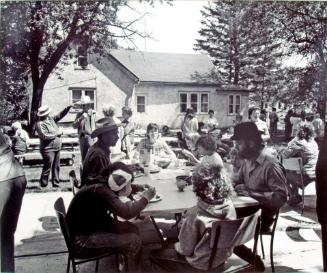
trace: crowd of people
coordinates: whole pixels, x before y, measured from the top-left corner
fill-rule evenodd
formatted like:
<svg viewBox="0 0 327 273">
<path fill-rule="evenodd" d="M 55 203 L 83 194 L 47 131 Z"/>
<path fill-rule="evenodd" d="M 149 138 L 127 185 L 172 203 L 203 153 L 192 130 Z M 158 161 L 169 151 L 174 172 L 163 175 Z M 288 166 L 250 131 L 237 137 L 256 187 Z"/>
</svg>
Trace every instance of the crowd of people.
<svg viewBox="0 0 327 273">
<path fill-rule="evenodd" d="M 178 166 L 178 157 L 161 136 L 159 127 L 155 122 L 147 125 L 145 138 L 134 146 L 135 125 L 132 120 L 132 110 L 125 105 L 122 109 L 122 119 L 116 118 L 116 108 L 109 106 L 103 109 L 103 117 L 97 120 L 89 97 L 83 96 L 79 102 L 66 108 L 55 116 L 51 116 L 51 108 L 45 105 L 38 109 L 39 120 L 36 126 L 36 130 L 40 139 L 40 150 L 43 160 L 43 167 L 40 179 L 40 186 L 47 187 L 51 172 L 52 187 L 59 187 L 59 181 L 61 140 L 62 133 L 57 124 L 74 106 L 80 109 L 73 123 L 73 127 L 77 129 L 82 160 L 80 188 L 70 203 L 67 214 L 67 222 L 73 239 L 75 252 L 81 254 L 100 254 L 113 249 L 125 254 L 138 268 L 143 245 L 154 238 L 143 238 L 140 234 L 140 228 L 147 223 L 138 217 L 142 211 L 156 194 L 156 189 L 148 185 L 133 184 L 135 165 L 145 172 L 148 167 L 159 166 L 164 162 Z M 277 157 L 267 151 L 267 143 L 271 135 L 276 133 L 279 119 L 275 109 L 269 114 L 270 128 L 263 119 L 264 114 L 257 108 L 250 108 L 248 121 L 243 121 L 243 116 L 238 113 L 232 125 L 225 127 L 220 127 L 213 110 L 209 110 L 207 122 L 200 126 L 193 109 L 187 109 L 181 127 L 180 144 L 184 155 L 196 166 L 190 178 L 197 201 L 194 207 L 188 210 L 180 224 L 180 232 L 174 236 L 175 244 L 167 253 L 173 256 L 182 255 L 190 267 L 203 270 L 208 262 L 209 241 L 196 241 L 207 225 L 213 221 L 224 219 L 232 219 L 249 215 L 250 210 L 235 210 L 230 197 L 235 194 L 252 197 L 258 201 L 262 210 L 261 221 L 261 231 L 269 231 L 275 215 L 286 202 L 293 205 L 299 202 L 297 178 L 286 172 Z M 19 122 L 12 124 L 13 136 L 8 139 L 6 134 L 0 133 L 0 168 L 5 167 L 10 173 L 2 172 L 0 176 L 0 189 L 1 199 L 14 206 L 1 205 L 2 220 L 7 215 L 15 215 L 4 225 L 1 221 L 2 255 L 2 260 L 8 262 L 1 267 L 7 271 L 13 271 L 13 238 L 26 184 L 25 173 L 13 156 L 21 147 L 13 144 L 22 141 L 28 144 L 28 135 L 22 128 Z M 291 139 L 286 148 L 279 151 L 279 155 L 284 157 L 299 156 L 303 158 L 305 184 L 315 178 L 315 170 L 319 149 L 315 139 L 324 136 L 321 132 L 323 124 L 317 114 L 312 122 L 304 115 L 293 115 L 290 110 L 285 118 L 285 130 Z M 244 245 L 230 249 L 219 250 L 213 263 L 214 267 L 220 266 L 228 259 L 232 252 L 253 265 L 256 271 L 264 271 L 265 268 L 261 258 Z M 223 128 L 230 130 L 232 149 L 220 142 L 216 133 Z M 171 270 L 171 265 L 152 259 L 155 266 L 165 270 Z M 233 174 L 228 173 L 225 166 L 226 158 L 231 158 L 234 165 Z M 135 200 L 132 195 L 142 191 L 140 199 Z M 131 160 L 129 165 L 121 162 L 122 158 Z M 163 228 L 163 232 L 171 230 L 172 226 Z M 9 235 L 3 240 L 3 229 Z M 127 202 L 121 198 L 130 198 Z M 220 151 L 225 147 L 225 154 Z"/>
</svg>

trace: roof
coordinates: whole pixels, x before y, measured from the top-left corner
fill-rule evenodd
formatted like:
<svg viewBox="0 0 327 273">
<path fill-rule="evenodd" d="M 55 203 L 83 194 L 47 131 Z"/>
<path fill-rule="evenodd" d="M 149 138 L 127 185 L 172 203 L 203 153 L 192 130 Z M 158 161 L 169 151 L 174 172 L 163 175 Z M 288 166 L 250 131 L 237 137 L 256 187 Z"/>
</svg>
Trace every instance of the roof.
<svg viewBox="0 0 327 273">
<path fill-rule="evenodd" d="M 118 62 L 133 74 L 142 82 L 159 82 L 182 83 L 197 83 L 196 79 L 191 78 L 195 73 L 199 73 L 201 75 L 208 73 L 215 67 L 207 55 L 199 54 L 187 54 L 165 53 L 144 52 L 128 50 L 111 50 L 110 53 Z M 214 82 L 210 83 L 214 85 Z"/>
</svg>

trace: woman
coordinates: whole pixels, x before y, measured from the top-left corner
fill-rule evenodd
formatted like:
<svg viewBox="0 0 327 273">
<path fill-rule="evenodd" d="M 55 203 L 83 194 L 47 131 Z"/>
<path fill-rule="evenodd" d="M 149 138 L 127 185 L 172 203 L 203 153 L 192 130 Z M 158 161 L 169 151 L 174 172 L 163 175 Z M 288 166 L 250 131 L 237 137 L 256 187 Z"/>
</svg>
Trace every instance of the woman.
<svg viewBox="0 0 327 273">
<path fill-rule="evenodd" d="M 228 178 L 221 174 L 221 168 L 215 167 L 207 168 L 203 166 L 199 165 L 192 174 L 193 190 L 198 198 L 196 206 L 188 210 L 182 224 L 180 232 L 178 236 L 178 242 L 174 244 L 174 249 L 170 249 L 165 252 L 168 258 L 183 255 L 188 264 L 181 264 L 171 263 L 166 258 L 164 264 L 154 257 L 152 260 L 155 264 L 166 271 L 175 272 L 185 271 L 186 272 L 193 272 L 196 270 L 206 270 L 207 268 L 211 251 L 210 244 L 210 237 L 203 237 L 200 241 L 199 239 L 203 235 L 205 228 L 215 221 L 236 219 L 236 211 L 230 198 L 233 192 L 233 188 L 231 183 Z M 218 249 L 213 264 L 213 268 L 217 268 L 225 262 L 232 253 L 232 249 L 225 249 Z"/>
<path fill-rule="evenodd" d="M 14 255 L 14 236 L 16 229 L 21 208 L 23 196 L 25 191 L 26 183 L 25 173 L 22 167 L 15 158 L 10 148 L 6 142 L 4 135 L 0 131 L 0 170 L 1 168 L 0 177 L 0 206 L 1 224 L 0 228 L 1 238 L 1 272 L 15 272 Z"/>
<path fill-rule="evenodd" d="M 184 138 L 189 149 L 193 152 L 195 149 L 195 144 L 200 135 L 199 136 L 198 129 L 198 121 L 194 114 L 194 110 L 191 108 L 187 108 L 185 116 L 181 128 L 183 135 Z"/>
<path fill-rule="evenodd" d="M 146 138 L 141 140 L 137 147 L 137 153 L 135 153 L 134 158 L 139 158 L 139 162 L 144 165 L 151 164 L 158 164 L 159 161 L 174 161 L 177 159 L 175 154 L 169 147 L 165 141 L 159 136 L 159 129 L 158 125 L 154 123 L 151 123 L 147 125 Z"/>
<path fill-rule="evenodd" d="M 304 186 L 315 179 L 315 170 L 317 162 L 319 150 L 318 146 L 314 138 L 314 134 L 312 125 L 304 124 L 299 127 L 296 137 L 289 142 L 287 147 L 285 150 L 281 151 L 281 155 L 285 158 L 294 157 L 301 157 L 303 164 L 303 176 Z M 290 182 L 289 186 L 289 190 L 291 195 L 290 204 L 295 204 L 301 202 L 301 197 L 298 193 L 298 175 L 288 171 L 286 180 Z"/>
<path fill-rule="evenodd" d="M 218 122 L 216 118 L 214 116 L 214 112 L 211 108 L 208 113 L 209 115 L 209 117 L 205 125 L 205 127 L 208 131 L 209 134 L 211 132 L 218 128 Z"/>
</svg>

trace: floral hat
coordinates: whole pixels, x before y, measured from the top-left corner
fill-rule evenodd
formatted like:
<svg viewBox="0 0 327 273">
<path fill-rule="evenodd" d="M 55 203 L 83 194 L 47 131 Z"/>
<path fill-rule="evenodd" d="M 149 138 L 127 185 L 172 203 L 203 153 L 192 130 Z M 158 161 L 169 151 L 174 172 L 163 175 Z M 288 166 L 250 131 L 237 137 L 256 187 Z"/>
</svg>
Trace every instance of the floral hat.
<svg viewBox="0 0 327 273">
<path fill-rule="evenodd" d="M 193 186 L 193 190 L 197 196 L 201 198 L 205 202 L 211 204 L 222 204 L 226 198 L 230 198 L 233 192 L 233 188 L 232 184 L 225 171 L 225 170 L 218 167 L 207 167 L 200 165 L 193 171 L 192 178 Z"/>
</svg>

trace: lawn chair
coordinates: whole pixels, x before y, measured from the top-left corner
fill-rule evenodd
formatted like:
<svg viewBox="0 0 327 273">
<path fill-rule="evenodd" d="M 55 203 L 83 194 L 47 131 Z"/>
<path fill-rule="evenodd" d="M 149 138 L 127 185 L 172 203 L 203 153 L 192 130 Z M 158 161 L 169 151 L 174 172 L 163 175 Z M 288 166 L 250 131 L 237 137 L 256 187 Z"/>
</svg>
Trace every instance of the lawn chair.
<svg viewBox="0 0 327 273">
<path fill-rule="evenodd" d="M 99 272 L 98 271 L 99 260 L 106 257 L 114 255 L 116 256 L 116 262 L 119 273 L 121 267 L 122 269 L 121 261 L 127 261 L 126 257 L 114 250 L 98 255 L 90 255 L 86 258 L 84 253 L 82 258 L 78 255 L 75 251 L 74 246 L 73 248 L 73 243 L 69 229 L 66 220 L 66 211 L 64 203 L 62 197 L 59 197 L 55 202 L 54 206 L 57 216 L 58 221 L 60 228 L 65 240 L 68 251 L 68 259 L 67 268 L 66 272 L 69 273 L 70 269 L 70 263 L 72 263 L 73 271 L 74 273 L 78 271 L 76 271 L 76 265 L 93 261 L 96 261 L 95 273 Z"/>
<path fill-rule="evenodd" d="M 210 246 L 211 252 L 208 258 L 208 266 L 207 271 L 213 270 L 212 266 L 217 249 L 224 248 L 230 248 L 243 245 L 254 238 L 253 252 L 256 253 L 258 239 L 260 227 L 260 220 L 261 210 L 259 210 L 251 215 L 246 217 L 233 220 L 220 220 L 212 223 L 212 226 L 207 228 L 203 234 L 199 241 L 203 240 L 209 233 Z M 174 257 L 167 259 L 164 254 L 166 249 L 163 248 L 155 250 L 151 253 L 150 260 L 155 263 L 158 261 L 163 262 L 168 261 L 172 261 L 175 263 L 182 263 L 188 266 L 188 264 L 184 256 L 178 255 Z M 219 270 L 223 269 L 219 267 Z"/>
</svg>

